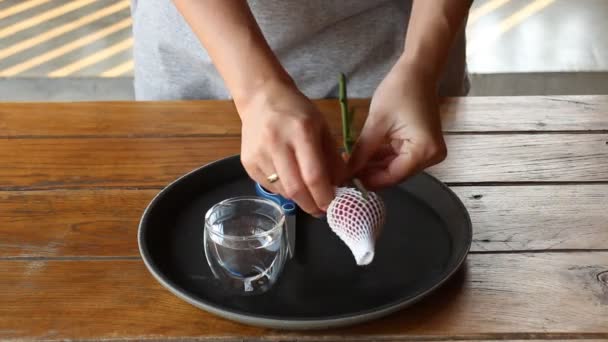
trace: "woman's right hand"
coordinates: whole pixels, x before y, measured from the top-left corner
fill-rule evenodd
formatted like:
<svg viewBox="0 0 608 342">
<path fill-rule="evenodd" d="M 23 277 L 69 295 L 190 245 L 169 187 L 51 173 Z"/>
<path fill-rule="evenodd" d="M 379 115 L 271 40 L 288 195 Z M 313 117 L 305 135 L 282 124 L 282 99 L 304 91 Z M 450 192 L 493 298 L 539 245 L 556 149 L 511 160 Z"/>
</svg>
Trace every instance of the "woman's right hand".
<svg viewBox="0 0 608 342">
<path fill-rule="evenodd" d="M 295 201 L 304 211 L 316 216 L 322 215 L 334 197 L 335 186 L 341 182 L 345 174 L 346 167 L 337 150 L 337 146 L 322 115 L 313 103 L 291 83 L 263 85 L 244 101 L 235 101 L 242 123 L 241 161 L 250 177 L 268 189 Z M 267 177 L 276 173 L 279 177 L 278 181 L 270 183 Z"/>
</svg>

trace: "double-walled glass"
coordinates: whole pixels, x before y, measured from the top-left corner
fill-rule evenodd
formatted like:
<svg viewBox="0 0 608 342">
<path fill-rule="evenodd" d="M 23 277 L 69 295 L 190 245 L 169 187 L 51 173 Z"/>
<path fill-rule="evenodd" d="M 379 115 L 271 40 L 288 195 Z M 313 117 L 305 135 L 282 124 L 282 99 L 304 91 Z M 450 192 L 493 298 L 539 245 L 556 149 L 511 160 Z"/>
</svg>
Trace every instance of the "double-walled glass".
<svg viewBox="0 0 608 342">
<path fill-rule="evenodd" d="M 282 271 L 287 256 L 287 243 L 284 231 L 285 217 L 281 208 L 272 201 L 256 197 L 236 197 L 221 202 L 209 209 L 205 216 L 204 248 L 207 261 L 217 280 L 229 291 L 245 295 L 263 293 L 272 287 Z"/>
</svg>

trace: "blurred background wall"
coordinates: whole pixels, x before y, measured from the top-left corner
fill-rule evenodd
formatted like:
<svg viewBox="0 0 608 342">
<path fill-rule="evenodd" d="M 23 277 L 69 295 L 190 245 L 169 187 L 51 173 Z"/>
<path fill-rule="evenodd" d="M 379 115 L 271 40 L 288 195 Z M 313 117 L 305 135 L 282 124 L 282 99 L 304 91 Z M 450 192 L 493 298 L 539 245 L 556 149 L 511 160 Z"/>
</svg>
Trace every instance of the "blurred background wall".
<svg viewBox="0 0 608 342">
<path fill-rule="evenodd" d="M 0 0 L 0 101 L 111 100 L 133 99 L 132 91 L 131 24 L 128 0 Z M 474 0 L 467 27 L 469 71 L 472 79 L 472 96 L 483 95 L 608 94 L 608 0 Z"/>
</svg>

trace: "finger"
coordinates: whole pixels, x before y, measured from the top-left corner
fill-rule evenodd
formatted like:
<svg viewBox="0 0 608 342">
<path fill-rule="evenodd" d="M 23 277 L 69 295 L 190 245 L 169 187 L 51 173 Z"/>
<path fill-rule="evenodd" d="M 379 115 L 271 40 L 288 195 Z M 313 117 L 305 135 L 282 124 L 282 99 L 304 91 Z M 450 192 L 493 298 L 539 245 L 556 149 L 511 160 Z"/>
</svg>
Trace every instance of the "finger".
<svg viewBox="0 0 608 342">
<path fill-rule="evenodd" d="M 336 186 L 340 185 L 349 177 L 347 167 L 345 160 L 341 154 L 337 150 L 336 146 L 336 142 L 329 130 L 324 130 L 323 149 L 327 161 L 325 165 L 328 165 L 328 169 L 331 175 L 330 182 L 331 180 L 331 184 Z"/>
<path fill-rule="evenodd" d="M 283 190 L 280 193 L 287 198 L 294 200 L 299 206 L 301 208 L 308 213 L 316 216 L 320 216 L 322 212 L 320 208 L 316 204 L 313 198 L 309 192 L 300 174 L 299 166 L 294 153 L 288 145 L 283 145 L 275 151 L 273 162 L 277 172 L 280 176 L 281 182 Z"/>
<path fill-rule="evenodd" d="M 411 153 L 405 153 L 399 155 L 390 162 L 386 167 L 367 170 L 367 172 L 361 176 L 361 178 L 365 185 L 373 189 L 378 189 L 394 185 L 403 181 L 410 176 L 414 174 L 424 167 L 424 165 L 419 163 L 412 155 Z"/>
<path fill-rule="evenodd" d="M 274 173 L 279 174 L 275 169 L 274 165 L 272 163 L 268 163 L 273 166 L 265 168 L 269 171 L 262 171 L 259 167 L 258 177 L 262 180 L 255 180 L 259 183 L 267 190 L 274 193 L 282 194 L 284 193 L 284 189 L 282 185 L 282 181 L 280 177 L 277 181 L 271 183 L 268 179 L 268 176 Z"/>
<path fill-rule="evenodd" d="M 278 193 L 282 193 L 283 190 L 281 184 L 280 179 L 272 184 L 268 179 L 268 177 L 276 172 L 273 162 L 268 153 L 258 153 L 251 157 L 246 157 L 250 155 L 241 154 L 241 160 L 242 164 L 246 170 L 251 179 L 261 184 L 263 187 L 272 192 Z"/>
<path fill-rule="evenodd" d="M 361 181 L 366 189 L 370 191 L 376 191 L 381 189 L 371 183 L 375 181 L 372 179 L 377 173 L 386 172 L 386 167 L 370 167 L 362 170 L 357 174 L 357 178 Z"/>
<path fill-rule="evenodd" d="M 365 166 L 357 175 L 357 176 L 360 174 L 367 173 L 369 169 L 384 169 L 388 167 L 398 156 L 397 154 L 392 154 L 383 157 L 377 156 L 379 157 L 375 157 L 368 162 Z"/>
<path fill-rule="evenodd" d="M 364 168 L 365 164 L 370 160 L 377 150 L 382 144 L 385 139 L 386 132 L 382 129 L 381 123 L 371 119 L 367 120 L 353 149 L 349 162 L 349 166 L 352 170 L 355 173 Z"/>
<path fill-rule="evenodd" d="M 388 166 L 398 155 L 390 144 L 381 144 L 375 152 L 361 168 L 354 173 L 354 170 L 350 170 L 349 178 L 357 177 L 358 178 L 363 178 L 362 174 L 369 174 L 371 170 L 383 169 L 388 167 Z"/>
<path fill-rule="evenodd" d="M 384 160 L 386 158 L 391 156 L 395 156 L 399 153 L 400 149 L 400 146 L 399 148 L 395 148 L 394 149 L 393 144 L 392 141 L 389 145 L 389 143 L 382 144 L 377 148 L 375 152 L 370 159 L 370 161 Z"/>
<path fill-rule="evenodd" d="M 362 176 L 371 187 L 384 187 L 396 184 L 403 181 L 407 178 L 425 169 L 442 161 L 446 157 L 445 145 L 442 149 L 442 141 L 437 145 L 441 147 L 428 148 L 435 145 L 428 143 L 419 145 L 407 144 L 408 140 L 393 140 L 389 147 L 394 151 L 392 156 L 388 155 L 381 159 L 381 152 L 366 166 L 362 172 L 366 176 Z"/>
<path fill-rule="evenodd" d="M 327 170 L 328 165 L 325 161 L 324 152 L 321 148 L 321 140 L 308 136 L 298 140 L 301 141 L 295 149 L 295 153 L 300 169 L 300 173 L 304 182 L 315 202 L 317 207 L 325 211 L 333 199 L 335 191 L 331 183 L 331 173 Z"/>
</svg>

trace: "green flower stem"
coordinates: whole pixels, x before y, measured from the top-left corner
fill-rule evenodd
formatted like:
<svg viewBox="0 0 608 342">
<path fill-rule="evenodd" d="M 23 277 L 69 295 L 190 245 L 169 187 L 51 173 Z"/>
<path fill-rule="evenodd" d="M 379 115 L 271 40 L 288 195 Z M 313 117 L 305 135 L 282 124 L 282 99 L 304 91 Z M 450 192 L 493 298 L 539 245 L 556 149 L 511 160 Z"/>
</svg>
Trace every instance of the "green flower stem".
<svg viewBox="0 0 608 342">
<path fill-rule="evenodd" d="M 351 133 L 352 121 L 353 113 L 349 110 L 348 106 L 347 91 L 346 80 L 345 75 L 341 73 L 339 80 L 339 100 L 341 111 L 342 124 L 343 142 L 344 148 L 346 153 L 350 155 L 352 151 L 353 139 Z"/>
<path fill-rule="evenodd" d="M 352 122 L 354 115 L 354 110 L 348 108 L 347 91 L 346 80 L 345 75 L 341 72 L 339 80 L 339 100 L 341 111 L 342 124 L 343 142 L 345 152 L 350 156 L 354 142 L 354 139 L 352 135 Z M 352 181 L 355 186 L 366 200 L 368 199 L 368 193 L 359 179 L 355 178 Z"/>
</svg>

